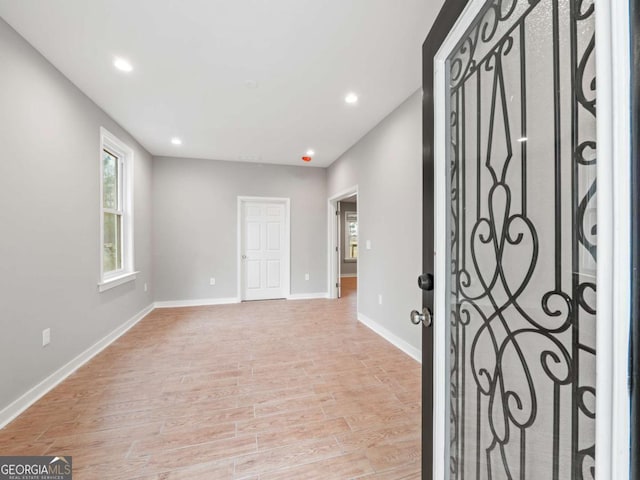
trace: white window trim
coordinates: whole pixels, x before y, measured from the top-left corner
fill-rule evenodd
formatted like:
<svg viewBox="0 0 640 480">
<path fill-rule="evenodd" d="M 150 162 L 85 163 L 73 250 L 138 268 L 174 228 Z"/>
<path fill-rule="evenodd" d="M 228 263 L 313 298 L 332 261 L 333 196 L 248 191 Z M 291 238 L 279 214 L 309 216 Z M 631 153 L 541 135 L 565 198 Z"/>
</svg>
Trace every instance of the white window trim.
<svg viewBox="0 0 640 480">
<path fill-rule="evenodd" d="M 98 291 L 102 292 L 106 291 L 123 284 L 135 280 L 139 271 L 134 271 L 117 276 L 110 277 L 106 280 L 102 282 L 98 283 Z"/>
<path fill-rule="evenodd" d="M 99 225 L 100 225 L 98 242 L 99 248 L 99 274 L 98 291 L 102 292 L 131 281 L 135 280 L 138 272 L 134 270 L 134 239 L 133 178 L 134 151 L 105 128 L 101 126 L 100 131 L 99 170 Z M 105 149 L 115 153 L 122 161 L 121 165 L 122 171 L 122 209 L 123 213 L 122 269 L 114 272 L 105 273 L 103 269 L 103 238 L 104 234 L 103 203 L 103 153 Z"/>
</svg>

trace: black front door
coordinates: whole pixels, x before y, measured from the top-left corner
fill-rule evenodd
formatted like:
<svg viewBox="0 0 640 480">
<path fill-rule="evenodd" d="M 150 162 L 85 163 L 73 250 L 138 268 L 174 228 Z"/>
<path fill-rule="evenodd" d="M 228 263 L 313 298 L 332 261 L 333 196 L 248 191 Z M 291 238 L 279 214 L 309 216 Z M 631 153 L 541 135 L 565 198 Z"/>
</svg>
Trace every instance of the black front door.
<svg viewBox="0 0 640 480">
<path fill-rule="evenodd" d="M 596 208 L 595 9 L 591 0 L 472 0 L 446 2 L 423 47 L 424 81 L 424 272 L 434 274 L 434 289 L 424 292 L 425 317 L 433 312 L 433 325 L 423 327 L 423 479 L 593 479 L 595 459 L 595 297 L 597 246 Z"/>
</svg>

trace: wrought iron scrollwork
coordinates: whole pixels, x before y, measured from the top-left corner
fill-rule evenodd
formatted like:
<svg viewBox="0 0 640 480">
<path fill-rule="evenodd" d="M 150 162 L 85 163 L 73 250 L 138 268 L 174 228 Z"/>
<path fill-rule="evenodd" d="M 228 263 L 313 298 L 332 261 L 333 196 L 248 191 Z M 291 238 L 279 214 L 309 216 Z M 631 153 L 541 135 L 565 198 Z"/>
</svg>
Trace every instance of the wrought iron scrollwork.
<svg viewBox="0 0 640 480">
<path fill-rule="evenodd" d="M 594 0 L 494 0 L 488 3 L 449 58 L 449 132 L 450 318 L 450 478 L 593 479 L 595 459 L 595 350 L 597 230 L 594 211 L 597 191 L 595 126 L 596 106 Z M 546 84 L 532 84 L 532 61 L 528 57 L 545 58 L 549 70 Z M 540 108 L 535 102 L 548 102 L 548 108 Z M 531 126 L 531 121 L 547 123 Z"/>
</svg>

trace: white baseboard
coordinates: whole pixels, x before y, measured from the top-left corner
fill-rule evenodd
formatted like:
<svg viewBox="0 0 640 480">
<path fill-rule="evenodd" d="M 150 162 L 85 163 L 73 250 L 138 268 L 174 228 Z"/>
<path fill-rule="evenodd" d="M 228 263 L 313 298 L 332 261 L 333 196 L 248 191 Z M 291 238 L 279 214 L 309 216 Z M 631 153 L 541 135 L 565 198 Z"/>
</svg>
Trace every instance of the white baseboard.
<svg viewBox="0 0 640 480">
<path fill-rule="evenodd" d="M 357 278 L 357 273 L 346 273 L 344 274 L 340 274 L 341 278 Z"/>
<path fill-rule="evenodd" d="M 151 304 L 135 315 L 125 323 L 118 327 L 107 335 L 36 385 L 0 411 L 0 430 L 33 404 L 82 366 L 120 337 L 140 321 L 154 309 L 154 305 Z"/>
<path fill-rule="evenodd" d="M 185 300 L 163 301 L 155 302 L 155 308 L 164 308 L 187 307 L 201 306 L 222 305 L 238 303 L 240 302 L 239 298 L 235 297 L 231 297 L 229 298 L 215 298 L 205 299 Z"/>
<path fill-rule="evenodd" d="M 366 326 L 389 342 L 420 363 L 422 363 L 422 353 L 421 351 L 404 340 L 400 338 L 378 323 L 358 312 L 357 317 L 359 322 Z"/>
<path fill-rule="evenodd" d="M 288 300 L 295 300 L 316 299 L 325 299 L 329 298 L 327 293 L 325 292 L 318 292 L 316 293 L 310 293 L 292 294 L 287 297 Z"/>
<path fill-rule="evenodd" d="M 191 307 L 203 306 L 222 305 L 240 303 L 240 299 L 237 297 L 232 297 L 228 298 L 197 299 L 193 300 L 185 300 L 163 301 L 155 302 L 155 308 L 168 308 Z M 326 292 L 320 292 L 318 293 L 314 293 L 292 294 L 286 297 L 287 300 L 319 299 L 329 298 Z"/>
</svg>

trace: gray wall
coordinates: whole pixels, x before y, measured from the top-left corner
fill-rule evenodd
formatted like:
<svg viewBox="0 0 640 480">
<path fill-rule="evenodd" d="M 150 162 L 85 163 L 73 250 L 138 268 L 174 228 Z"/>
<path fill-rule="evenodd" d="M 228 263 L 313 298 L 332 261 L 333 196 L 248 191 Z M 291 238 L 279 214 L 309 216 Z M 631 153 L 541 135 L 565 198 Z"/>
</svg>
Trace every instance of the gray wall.
<svg viewBox="0 0 640 480">
<path fill-rule="evenodd" d="M 149 154 L 12 29 L 0 18 L 0 177 L 0 352 L 0 410 L 153 302 L 152 290 L 143 292 L 143 284 L 151 275 L 151 231 L 150 216 L 152 160 Z M 109 130 L 132 148 L 135 156 L 135 267 L 141 271 L 137 281 L 120 286 L 101 294 L 97 290 L 99 275 L 99 154 L 101 125 Z M 51 328 L 51 345 L 42 348 L 42 329 Z"/>
<path fill-rule="evenodd" d="M 291 199 L 291 294 L 297 294 L 326 292 L 327 240 L 327 212 L 326 169 L 267 165 L 207 160 L 154 157 L 153 181 L 154 275 L 157 301 L 209 299 L 237 297 L 237 196 L 258 196 L 287 197 Z M 216 277 L 216 286 L 209 286 L 209 277 Z M 310 273 L 310 281 L 305 280 L 305 273 Z"/>
<path fill-rule="evenodd" d="M 422 207 L 422 134 L 421 118 L 422 98 L 420 90 L 409 98 L 328 168 L 328 197 L 336 195 L 354 185 L 358 184 L 359 238 L 359 312 L 417 348 L 421 348 L 421 329 L 412 325 L 408 318 L 409 312 L 421 306 L 421 295 L 416 285 L 416 278 L 421 273 L 422 251 L 421 231 Z M 365 250 L 366 239 L 371 241 L 372 250 Z M 378 302 L 378 294 L 383 296 L 382 306 Z"/>
<path fill-rule="evenodd" d="M 340 227 L 341 235 L 340 241 L 341 245 L 341 275 L 347 275 L 352 276 L 357 274 L 357 262 L 348 262 L 344 261 L 345 251 L 345 220 L 347 212 L 357 212 L 357 203 L 353 202 L 341 202 L 341 216 L 340 214 L 341 222 Z"/>
</svg>

